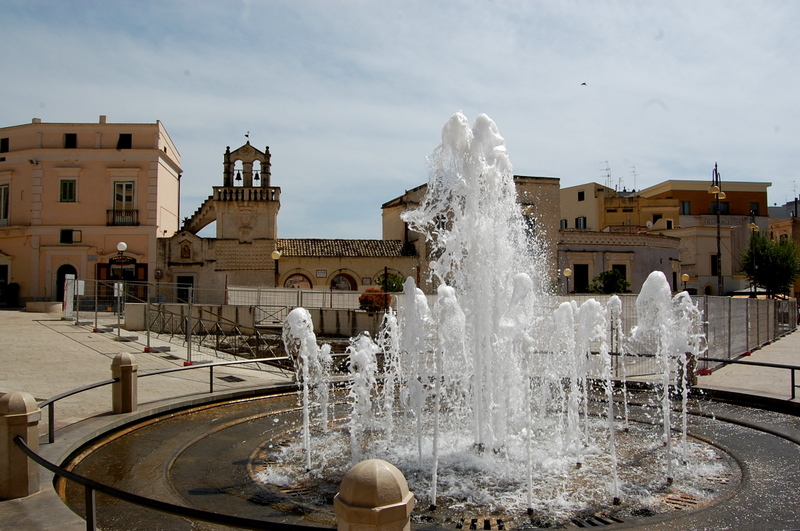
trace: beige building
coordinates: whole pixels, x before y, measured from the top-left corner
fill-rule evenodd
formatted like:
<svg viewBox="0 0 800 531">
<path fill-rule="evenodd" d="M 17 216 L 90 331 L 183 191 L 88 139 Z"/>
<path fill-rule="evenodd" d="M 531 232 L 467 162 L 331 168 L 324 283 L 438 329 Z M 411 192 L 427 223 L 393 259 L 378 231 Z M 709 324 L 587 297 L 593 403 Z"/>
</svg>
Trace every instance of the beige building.
<svg viewBox="0 0 800 531">
<path fill-rule="evenodd" d="M 555 251 L 558 238 L 557 225 L 559 213 L 559 188 L 560 182 L 558 178 L 524 176 L 514 175 L 514 181 L 516 186 L 518 202 L 531 232 L 536 234 L 539 242 L 545 252 L 546 269 L 554 272 L 553 279 L 556 275 L 556 258 Z M 432 259 L 423 235 L 410 230 L 407 223 L 401 218 L 402 213 L 419 207 L 427 189 L 427 183 L 407 191 L 401 196 L 382 204 L 383 230 L 383 239 L 403 241 L 403 248 L 410 252 L 412 248 L 417 256 L 423 257 L 415 271 L 417 284 L 425 291 L 430 292 L 433 288 L 428 281 L 428 263 Z"/>
<path fill-rule="evenodd" d="M 800 218 L 794 215 L 790 217 L 784 217 L 776 219 L 770 219 L 767 234 L 770 239 L 777 241 L 787 239 L 792 239 L 800 250 Z M 794 284 L 793 293 L 793 297 L 800 298 L 800 279 L 797 279 Z M 789 213 L 795 213 L 797 210 L 793 210 Z"/>
<path fill-rule="evenodd" d="M 711 181 L 689 181 L 669 180 L 639 191 L 640 195 L 652 201 L 668 201 L 677 202 L 678 209 L 676 217 L 673 210 L 651 213 L 649 232 L 677 237 L 681 240 L 681 270 L 690 276 L 687 287 L 693 293 L 713 295 L 733 294 L 739 291 L 748 291 L 750 286 L 747 279 L 740 270 L 740 261 L 749 241 L 751 220 L 763 231 L 768 227 L 767 189 L 772 183 L 734 181 L 721 183 L 719 197 L 709 192 Z M 719 278 L 718 271 L 721 271 L 723 287 L 722 294 L 718 288 Z M 662 219 L 673 221 L 667 225 L 663 223 Z M 720 254 L 719 267 L 717 257 L 718 249 Z"/>
<path fill-rule="evenodd" d="M 19 284 L 20 301 L 62 300 L 65 275 L 72 274 L 83 279 L 104 279 L 121 278 L 143 281 L 153 281 L 157 237 L 173 234 L 179 226 L 180 155 L 161 122 L 137 124 L 108 122 L 102 115 L 97 123 L 44 123 L 35 117 L 30 124 L 0 128 L 0 285 Z M 124 251 L 117 250 L 121 241 L 127 245 Z"/>
<path fill-rule="evenodd" d="M 687 273 L 690 277 L 686 287 L 693 293 L 718 295 L 718 262 L 721 266 L 724 294 L 748 288 L 749 284 L 739 270 L 739 261 L 749 238 L 748 226 L 752 219 L 764 231 L 767 225 L 767 189 L 772 183 L 746 182 L 728 182 L 722 184 L 722 193 L 719 197 L 709 193 L 710 181 L 688 181 L 670 180 L 636 192 L 619 192 L 594 182 L 561 189 L 561 228 L 569 230 L 672 236 L 680 239 L 680 266 L 678 271 L 671 269 L 667 277 Z M 636 292 L 636 278 L 627 277 Z M 717 261 L 718 237 L 721 260 Z M 580 236 L 570 235 L 573 240 Z"/>
<path fill-rule="evenodd" d="M 180 232 L 159 242 L 159 269 L 158 282 L 170 287 L 179 300 L 186 300 L 191 286 L 194 300 L 204 303 L 219 304 L 227 303 L 228 291 L 236 287 L 272 287 L 317 290 L 363 291 L 368 288 L 379 287 L 384 275 L 419 276 L 420 260 L 413 245 L 409 246 L 400 238 L 376 240 L 318 239 L 278 239 L 278 216 L 280 208 L 281 190 L 272 184 L 270 151 L 268 147 L 261 151 L 248 143 L 233 151 L 227 148 L 223 158 L 222 186 L 214 186 L 212 194 L 184 224 Z M 201 238 L 196 233 L 215 223 L 216 238 Z"/>
<path fill-rule="evenodd" d="M 662 271 L 675 292 L 683 287 L 679 282 L 681 272 L 681 259 L 680 240 L 673 237 L 644 233 L 632 233 L 567 229 L 560 231 L 558 246 L 558 256 L 561 288 L 559 293 L 586 293 L 593 279 L 605 271 L 616 270 L 631 284 L 630 291 L 636 294 L 652 271 Z M 565 277 L 563 273 L 568 268 L 571 272 L 570 278 Z"/>
<path fill-rule="evenodd" d="M 228 302 L 229 290 L 238 287 L 271 287 L 316 290 L 363 291 L 370 288 L 380 288 L 385 276 L 413 277 L 422 289 L 428 291 L 432 289 L 428 281 L 428 251 L 422 236 L 409 230 L 401 215 L 405 210 L 416 208 L 424 196 L 426 185 L 419 186 L 382 205 L 383 234 L 380 240 L 322 239 L 283 239 L 278 237 L 278 218 L 282 190 L 272 184 L 270 148 L 261 151 L 247 143 L 236 150 L 227 149 L 223 158 L 223 186 L 214 186 L 212 194 L 184 224 L 180 232 L 159 242 L 157 279 L 180 300 L 186 300 L 191 286 L 194 300 L 204 303 L 220 304 Z M 515 176 L 520 204 L 532 230 L 538 231 L 548 250 L 554 249 L 557 237 L 555 229 L 558 217 L 558 179 Z M 201 238 L 196 233 L 215 222 L 216 238 Z M 550 252 L 551 268 L 555 272 L 555 254 Z"/>
<path fill-rule="evenodd" d="M 606 227 L 603 211 L 605 198 L 615 193 L 613 189 L 593 182 L 560 189 L 560 230 L 571 229 L 601 231 Z"/>
</svg>

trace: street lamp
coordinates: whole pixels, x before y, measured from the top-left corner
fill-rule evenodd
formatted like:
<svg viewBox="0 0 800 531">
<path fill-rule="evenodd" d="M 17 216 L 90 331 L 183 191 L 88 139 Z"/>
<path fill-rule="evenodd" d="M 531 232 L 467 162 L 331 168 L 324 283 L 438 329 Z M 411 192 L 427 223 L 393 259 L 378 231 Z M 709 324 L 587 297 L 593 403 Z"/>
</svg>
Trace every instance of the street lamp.
<svg viewBox="0 0 800 531">
<path fill-rule="evenodd" d="M 569 289 L 569 280 L 572 274 L 572 270 L 570 268 L 566 268 L 563 270 L 563 274 L 566 280 L 566 290 L 568 296 L 570 292 Z"/>
<path fill-rule="evenodd" d="M 276 250 L 271 253 L 272 260 L 274 260 L 275 270 L 275 287 L 279 287 L 279 260 L 282 255 L 281 251 Z"/>
<path fill-rule="evenodd" d="M 124 271 L 122 262 L 120 259 L 118 267 L 120 282 L 113 285 L 117 300 L 117 324 L 118 338 L 121 337 L 121 324 L 122 302 L 125 290 L 124 281 Z M 124 252 L 127 250 L 127 244 L 123 241 L 121 241 L 117 244 L 118 256 L 121 260 Z"/>
<path fill-rule="evenodd" d="M 751 250 L 752 269 L 750 278 L 751 290 L 750 298 L 756 298 L 755 287 L 755 275 L 757 266 L 755 260 L 755 233 L 759 231 L 759 227 L 755 222 L 755 210 L 750 211 L 751 220 L 747 227 L 751 230 L 750 240 Z"/>
<path fill-rule="evenodd" d="M 715 262 L 717 271 L 718 285 L 718 296 L 724 295 L 724 291 L 722 271 L 721 235 L 720 214 L 720 200 L 725 199 L 727 194 L 721 189 L 721 177 L 717 168 L 716 162 L 712 175 L 712 183 L 707 193 L 714 195 L 714 204 L 716 212 L 716 225 L 717 231 L 716 236 L 717 250 Z"/>
<path fill-rule="evenodd" d="M 681 279 L 684 285 L 684 291 L 686 291 L 686 285 L 690 278 L 690 277 L 687 273 L 683 273 L 681 276 Z"/>
</svg>

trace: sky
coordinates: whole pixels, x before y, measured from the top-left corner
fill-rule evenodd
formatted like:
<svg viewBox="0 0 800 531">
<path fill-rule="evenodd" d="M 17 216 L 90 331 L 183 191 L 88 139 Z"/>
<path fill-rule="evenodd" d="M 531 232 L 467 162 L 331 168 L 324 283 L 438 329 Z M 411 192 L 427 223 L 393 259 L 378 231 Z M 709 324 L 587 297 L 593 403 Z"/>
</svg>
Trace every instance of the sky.
<svg viewBox="0 0 800 531">
<path fill-rule="evenodd" d="M 560 178 L 562 188 L 594 181 L 621 189 L 641 189 L 669 179 L 710 181 L 715 162 L 725 181 L 770 182 L 769 203 L 782 204 L 800 194 L 800 1 L 634 1 L 370 0 L 135 0 L 0 0 L 0 127 L 29 123 L 35 116 L 44 122 L 85 123 L 106 115 L 111 123 L 163 123 L 182 156 L 181 218 L 191 215 L 222 181 L 223 153 L 249 142 L 258 148 L 271 147 L 272 185 L 281 187 L 280 238 L 381 238 L 381 205 L 428 180 L 428 158 L 440 142 L 442 126 L 455 112 L 462 111 L 472 123 L 481 112 L 493 119 L 506 143 L 515 174 Z"/>
</svg>

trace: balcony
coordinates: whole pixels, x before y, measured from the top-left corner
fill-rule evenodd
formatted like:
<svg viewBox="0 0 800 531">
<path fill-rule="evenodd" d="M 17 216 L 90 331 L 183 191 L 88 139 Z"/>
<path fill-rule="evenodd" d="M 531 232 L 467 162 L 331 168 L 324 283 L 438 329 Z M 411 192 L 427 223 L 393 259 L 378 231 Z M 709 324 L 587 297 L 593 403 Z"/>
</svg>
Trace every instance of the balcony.
<svg viewBox="0 0 800 531">
<path fill-rule="evenodd" d="M 214 193 L 213 199 L 217 201 L 243 201 L 241 202 L 254 201 L 260 202 L 269 201 L 280 201 L 280 187 L 213 187 Z"/>
<path fill-rule="evenodd" d="M 139 226 L 138 214 L 138 210 L 107 210 L 107 226 Z"/>
</svg>

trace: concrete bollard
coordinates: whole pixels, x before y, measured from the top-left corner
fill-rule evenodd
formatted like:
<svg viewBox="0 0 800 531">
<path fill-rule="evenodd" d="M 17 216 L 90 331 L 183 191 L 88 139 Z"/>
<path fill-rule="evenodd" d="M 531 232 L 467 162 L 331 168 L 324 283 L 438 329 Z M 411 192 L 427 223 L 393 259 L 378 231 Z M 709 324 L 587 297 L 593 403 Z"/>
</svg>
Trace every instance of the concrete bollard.
<svg viewBox="0 0 800 531">
<path fill-rule="evenodd" d="M 21 451 L 14 442 L 15 436 L 20 436 L 33 451 L 38 453 L 38 423 L 41 417 L 41 411 L 32 395 L 22 392 L 12 392 L 0 397 L 0 500 L 26 497 L 39 491 L 39 472 L 38 465 Z"/>
<path fill-rule="evenodd" d="M 369 459 L 356 464 L 343 478 L 339 492 L 334 499 L 334 509 L 337 519 L 338 531 L 410 531 L 410 516 L 415 504 L 414 495 L 409 491 L 407 482 L 402 472 L 393 465 L 380 459 Z"/>
<path fill-rule="evenodd" d="M 115 356 L 111 365 L 112 377 L 120 380 L 112 384 L 112 410 L 114 414 L 126 413 L 136 411 L 138 407 L 138 379 L 137 377 L 138 365 L 133 355 L 129 353 L 120 353 Z"/>
</svg>

